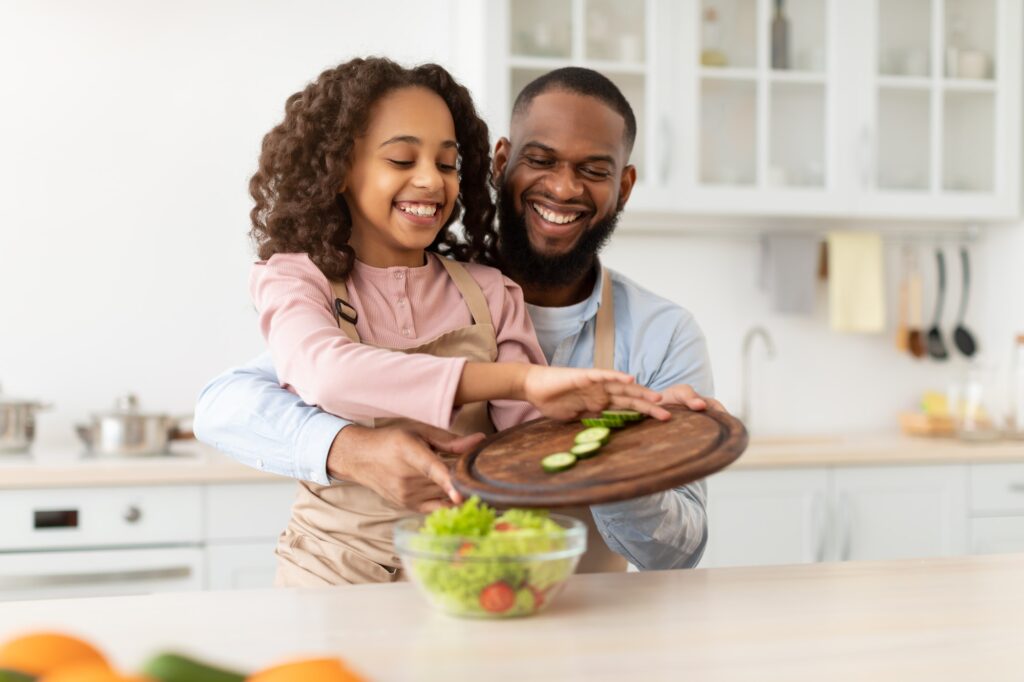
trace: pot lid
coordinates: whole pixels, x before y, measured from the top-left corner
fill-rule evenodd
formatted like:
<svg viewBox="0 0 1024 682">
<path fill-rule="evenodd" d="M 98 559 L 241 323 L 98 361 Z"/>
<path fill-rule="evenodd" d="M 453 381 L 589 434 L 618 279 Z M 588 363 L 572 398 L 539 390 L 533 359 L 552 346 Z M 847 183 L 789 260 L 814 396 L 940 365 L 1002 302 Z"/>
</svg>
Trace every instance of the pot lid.
<svg viewBox="0 0 1024 682">
<path fill-rule="evenodd" d="M 31 400 L 18 398 L 6 395 L 3 392 L 2 385 L 0 385 L 0 405 L 9 405 L 22 406 L 26 405 L 33 406 L 41 406 L 38 400 Z"/>
<path fill-rule="evenodd" d="M 163 413 L 145 413 L 140 410 L 138 397 L 133 393 L 129 393 L 118 396 L 115 400 L 113 408 L 108 410 L 94 413 L 94 417 L 126 416 L 149 417 L 155 417 L 164 418 L 169 416 Z"/>
</svg>

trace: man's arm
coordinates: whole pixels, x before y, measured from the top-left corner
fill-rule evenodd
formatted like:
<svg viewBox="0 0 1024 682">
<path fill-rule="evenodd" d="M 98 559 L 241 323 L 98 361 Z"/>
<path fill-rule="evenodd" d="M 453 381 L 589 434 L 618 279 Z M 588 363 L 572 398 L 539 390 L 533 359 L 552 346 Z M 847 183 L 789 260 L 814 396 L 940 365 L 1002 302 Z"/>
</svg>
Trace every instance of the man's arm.
<svg viewBox="0 0 1024 682">
<path fill-rule="evenodd" d="M 265 353 L 245 366 L 231 370 L 213 380 L 203 389 L 196 407 L 194 430 L 198 438 L 249 466 L 298 479 L 326 485 L 333 479 L 342 479 L 362 484 L 399 506 L 425 513 L 460 499 L 451 484 L 449 471 L 434 450 L 462 454 L 478 444 L 482 434 L 459 437 L 428 425 L 405 420 L 382 428 L 365 428 L 307 405 L 299 397 L 280 386 L 269 354 Z"/>
<path fill-rule="evenodd" d="M 591 506 L 591 510 L 598 528 L 609 547 L 641 570 L 652 570 L 694 567 L 699 563 L 707 543 L 706 483 L 702 480 L 662 492 L 617 503 Z M 693 409 L 703 409 L 701 397 L 710 399 L 713 393 L 713 379 L 705 341 L 702 332 L 690 314 L 678 309 L 679 314 L 663 356 L 655 366 L 650 365 L 651 357 L 646 359 L 652 371 L 638 373 L 638 379 L 652 388 L 666 393 L 666 404 L 683 402 Z M 710 401 L 717 408 L 718 402 Z"/>
<path fill-rule="evenodd" d="M 214 379 L 204 387 L 197 401 L 194 420 L 194 430 L 198 439 L 222 451 L 243 464 L 277 474 L 324 485 L 328 484 L 327 459 L 333 442 L 340 431 L 352 423 L 306 404 L 295 394 L 281 387 L 269 353 L 264 353 L 243 366 L 232 369 Z"/>
</svg>

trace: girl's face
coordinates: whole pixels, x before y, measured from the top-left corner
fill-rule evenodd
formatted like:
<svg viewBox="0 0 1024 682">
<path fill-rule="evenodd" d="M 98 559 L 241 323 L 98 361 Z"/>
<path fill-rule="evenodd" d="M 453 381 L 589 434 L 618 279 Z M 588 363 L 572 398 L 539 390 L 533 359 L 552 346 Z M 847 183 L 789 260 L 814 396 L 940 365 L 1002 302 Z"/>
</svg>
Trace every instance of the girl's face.
<svg viewBox="0 0 1024 682">
<path fill-rule="evenodd" d="M 360 261 L 376 267 L 403 266 L 415 267 L 423 264 L 423 252 L 433 241 L 450 216 L 459 192 L 459 181 L 457 173 L 458 151 L 453 120 L 447 105 L 434 91 L 420 87 L 406 87 L 389 93 L 377 101 L 371 111 L 367 131 L 355 141 L 349 175 L 340 190 L 349 208 L 352 218 L 352 233 L 349 241 Z"/>
</svg>

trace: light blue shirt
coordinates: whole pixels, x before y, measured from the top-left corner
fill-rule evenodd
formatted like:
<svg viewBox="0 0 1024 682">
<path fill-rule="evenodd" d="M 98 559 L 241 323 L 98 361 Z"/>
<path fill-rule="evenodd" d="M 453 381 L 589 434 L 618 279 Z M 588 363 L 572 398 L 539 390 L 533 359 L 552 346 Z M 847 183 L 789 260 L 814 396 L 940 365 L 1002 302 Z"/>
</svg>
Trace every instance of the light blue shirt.
<svg viewBox="0 0 1024 682">
<path fill-rule="evenodd" d="M 268 352 L 216 378 L 203 389 L 196 408 L 194 430 L 198 438 L 250 466 L 281 475 L 327 485 L 327 453 L 339 430 L 352 423 L 317 409 L 280 386 Z M 635 376 L 638 383 L 660 391 L 677 384 L 690 384 L 701 396 L 713 397 L 713 381 L 704 336 L 689 312 L 609 269 L 615 313 L 615 368 Z M 598 527 L 608 546 L 641 570 L 689 567 L 697 565 L 707 541 L 706 486 L 703 480 L 691 484 L 633 500 L 590 507 Z M 593 293 L 584 302 L 563 308 L 544 308 L 528 305 L 529 313 L 538 317 L 538 337 L 551 365 L 592 368 L 594 351 L 594 327 L 603 289 L 600 272 Z"/>
</svg>

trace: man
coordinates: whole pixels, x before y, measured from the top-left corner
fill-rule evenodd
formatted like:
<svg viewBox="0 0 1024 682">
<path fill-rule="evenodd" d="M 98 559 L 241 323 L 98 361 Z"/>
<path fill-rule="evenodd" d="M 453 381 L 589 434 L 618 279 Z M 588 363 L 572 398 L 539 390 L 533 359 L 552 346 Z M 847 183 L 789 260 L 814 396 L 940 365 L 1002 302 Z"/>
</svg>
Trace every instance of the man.
<svg viewBox="0 0 1024 682">
<path fill-rule="evenodd" d="M 499 196 L 499 248 L 504 272 L 521 286 L 543 351 L 551 364 L 576 367 L 609 366 L 636 376 L 638 382 L 663 393 L 664 401 L 704 410 L 714 387 L 703 336 L 688 312 L 600 265 L 597 255 L 610 236 L 636 180 L 636 169 L 627 162 L 636 136 L 636 122 L 631 107 L 613 83 L 595 71 L 572 67 L 545 74 L 525 87 L 515 101 L 509 137 L 498 141 L 494 155 L 494 174 Z M 334 479 L 357 482 L 402 507 L 426 512 L 457 499 L 448 471 L 434 450 L 462 453 L 477 442 L 473 437 L 459 438 L 429 426 L 408 422 L 377 429 L 363 428 L 307 405 L 279 384 L 268 354 L 216 379 L 204 389 L 196 409 L 195 430 L 199 438 L 251 466 L 323 485 Z M 702 481 L 634 500 L 590 507 L 597 527 L 609 548 L 642 570 L 696 566 L 706 543 L 705 485 Z"/>
</svg>

